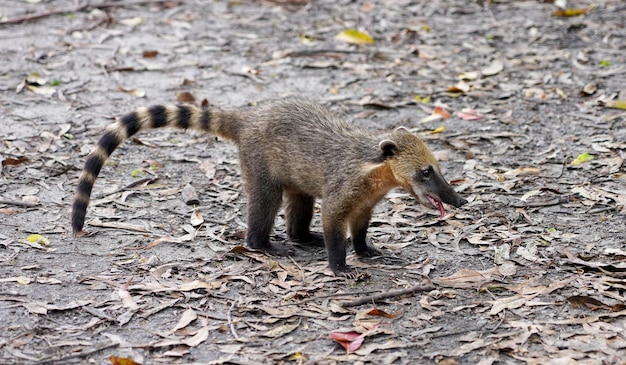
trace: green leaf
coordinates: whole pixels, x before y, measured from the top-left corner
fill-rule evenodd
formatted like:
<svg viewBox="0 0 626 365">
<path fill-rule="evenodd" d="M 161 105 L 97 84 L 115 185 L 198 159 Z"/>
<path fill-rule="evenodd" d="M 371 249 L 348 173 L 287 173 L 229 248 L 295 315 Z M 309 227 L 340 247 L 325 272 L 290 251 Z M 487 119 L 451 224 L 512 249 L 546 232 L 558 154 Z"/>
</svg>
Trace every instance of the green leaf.
<svg viewBox="0 0 626 365">
<path fill-rule="evenodd" d="M 599 66 L 602 67 L 607 67 L 611 65 L 610 61 L 606 60 L 602 60 L 601 62 L 600 60 Z"/>
<path fill-rule="evenodd" d="M 142 171 L 142 169 L 140 168 L 136 168 L 138 169 L 133 169 L 131 172 L 131 176 L 134 177 L 139 177 L 141 175 Z"/>
<path fill-rule="evenodd" d="M 579 155 L 578 156 L 578 157 L 569 164 L 572 165 L 578 165 L 588 161 L 590 161 L 594 159 L 594 156 L 587 153 L 583 153 Z"/>
<path fill-rule="evenodd" d="M 43 236 L 39 234 L 30 234 L 26 239 L 28 242 L 37 243 L 44 246 L 49 246 L 50 244 L 49 240 Z"/>
</svg>

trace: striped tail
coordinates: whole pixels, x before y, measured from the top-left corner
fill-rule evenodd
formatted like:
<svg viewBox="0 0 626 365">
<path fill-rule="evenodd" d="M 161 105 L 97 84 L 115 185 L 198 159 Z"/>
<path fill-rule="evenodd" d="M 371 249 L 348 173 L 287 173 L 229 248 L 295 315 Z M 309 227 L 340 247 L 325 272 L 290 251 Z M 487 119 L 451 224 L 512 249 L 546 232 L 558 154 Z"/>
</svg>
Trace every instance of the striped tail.
<svg viewBox="0 0 626 365">
<path fill-rule="evenodd" d="M 236 113 L 228 112 L 218 109 L 201 108 L 188 105 L 156 105 L 146 108 L 140 108 L 124 116 L 117 122 L 111 125 L 100 138 L 96 146 L 87 157 L 85 164 L 79 178 L 72 209 L 71 221 L 73 232 L 76 235 L 82 232 L 92 189 L 99 172 L 108 158 L 119 145 L 127 139 L 142 130 L 154 128 L 170 127 L 203 131 L 238 143 L 239 118 Z"/>
</svg>

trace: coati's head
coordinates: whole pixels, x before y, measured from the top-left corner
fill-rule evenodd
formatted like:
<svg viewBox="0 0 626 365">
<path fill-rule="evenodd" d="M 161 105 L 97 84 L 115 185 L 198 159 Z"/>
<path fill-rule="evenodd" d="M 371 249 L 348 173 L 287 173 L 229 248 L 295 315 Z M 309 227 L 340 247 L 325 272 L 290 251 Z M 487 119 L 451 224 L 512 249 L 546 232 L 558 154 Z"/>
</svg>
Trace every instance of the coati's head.
<svg viewBox="0 0 626 365">
<path fill-rule="evenodd" d="M 397 183 L 413 196 L 423 205 L 427 207 L 432 206 L 439 210 L 441 217 L 445 216 L 445 209 L 442 202 L 458 207 L 468 202 L 463 198 L 448 184 L 441 174 L 438 162 L 429 149 L 420 138 L 404 128 L 400 127 L 391 133 L 388 138 L 381 141 L 379 145 L 383 158 L 390 167 Z"/>
</svg>

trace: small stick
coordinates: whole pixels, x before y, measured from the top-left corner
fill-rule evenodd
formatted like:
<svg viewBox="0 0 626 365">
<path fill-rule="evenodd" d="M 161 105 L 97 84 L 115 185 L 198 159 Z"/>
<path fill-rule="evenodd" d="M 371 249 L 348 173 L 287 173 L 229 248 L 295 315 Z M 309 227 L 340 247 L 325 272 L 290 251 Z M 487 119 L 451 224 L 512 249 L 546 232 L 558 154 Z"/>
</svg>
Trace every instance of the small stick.
<svg viewBox="0 0 626 365">
<path fill-rule="evenodd" d="M 69 359 L 86 357 L 105 350 L 116 347 L 120 345 L 119 343 L 112 343 L 86 352 L 74 353 L 56 358 L 49 357 L 40 360 L 33 363 L 34 365 L 45 364 L 54 362 L 55 363 L 63 362 Z"/>
<path fill-rule="evenodd" d="M 36 20 L 55 15 L 62 14 L 73 13 L 88 9 L 100 9 L 133 5 L 138 5 L 158 3 L 162 3 L 170 0 L 138 0 L 134 1 L 114 2 L 105 2 L 98 4 L 83 3 L 77 6 L 65 8 L 55 9 L 45 12 L 24 15 L 8 19 L 4 21 L 0 21 L 0 25 L 5 24 L 16 24 L 32 20 Z"/>
<path fill-rule="evenodd" d="M 34 207 L 39 205 L 39 203 L 30 202 L 22 201 L 17 201 L 0 199 L 0 204 L 12 205 L 17 206 L 30 207 Z"/>
<path fill-rule="evenodd" d="M 230 329 L 235 339 L 238 339 L 239 337 L 238 335 L 232 319 L 232 311 L 235 306 L 236 302 L 234 299 L 227 313 L 227 317 Z"/>
<path fill-rule="evenodd" d="M 430 291 L 436 288 L 432 285 L 421 285 L 399 290 L 386 292 L 364 297 L 356 300 L 339 303 L 343 307 L 349 307 L 356 306 L 367 303 L 382 299 L 412 294 L 417 292 Z"/>
</svg>

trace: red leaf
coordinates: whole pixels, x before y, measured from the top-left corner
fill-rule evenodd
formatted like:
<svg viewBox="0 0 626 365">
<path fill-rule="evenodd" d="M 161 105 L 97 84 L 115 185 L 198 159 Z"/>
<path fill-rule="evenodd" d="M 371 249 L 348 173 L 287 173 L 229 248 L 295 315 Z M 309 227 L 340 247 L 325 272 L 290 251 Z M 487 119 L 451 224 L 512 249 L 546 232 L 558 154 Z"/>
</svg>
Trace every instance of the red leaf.
<svg viewBox="0 0 626 365">
<path fill-rule="evenodd" d="M 391 314 L 379 309 L 375 309 L 377 308 L 371 310 L 366 314 L 373 316 L 377 316 L 386 318 L 391 319 L 397 318 L 399 316 L 396 314 Z"/>
<path fill-rule="evenodd" d="M 364 340 L 364 335 L 354 331 L 349 332 L 330 332 L 329 337 L 337 342 L 349 352 L 352 352 L 358 349 L 362 344 Z"/>
</svg>

